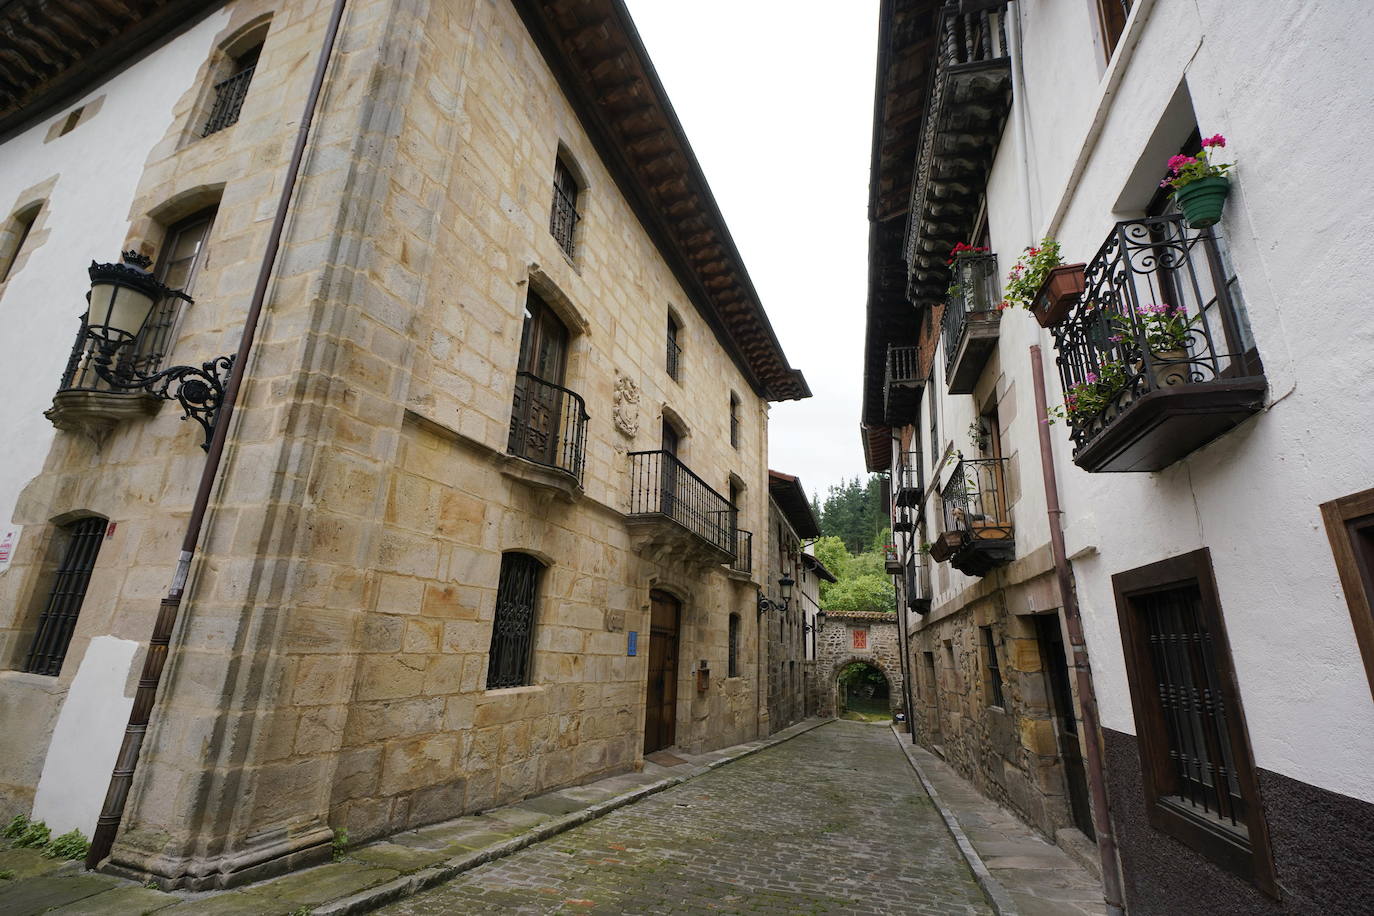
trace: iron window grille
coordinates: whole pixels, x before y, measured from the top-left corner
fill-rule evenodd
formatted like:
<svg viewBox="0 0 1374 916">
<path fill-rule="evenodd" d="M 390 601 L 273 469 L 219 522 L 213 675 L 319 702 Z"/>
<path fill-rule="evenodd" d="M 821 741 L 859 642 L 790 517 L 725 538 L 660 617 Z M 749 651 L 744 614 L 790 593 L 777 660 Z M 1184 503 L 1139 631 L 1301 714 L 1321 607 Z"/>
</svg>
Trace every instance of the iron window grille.
<svg viewBox="0 0 1374 916">
<path fill-rule="evenodd" d="M 576 229 L 581 217 L 576 208 L 579 190 L 576 180 L 571 171 L 562 160 L 558 159 L 555 164 L 553 187 L 553 196 L 550 219 L 550 231 L 561 248 L 571 259 L 575 254 Z"/>
<path fill-rule="evenodd" d="M 736 529 L 735 535 L 736 545 L 735 555 L 730 564 L 731 569 L 746 574 L 752 574 L 752 532 L 740 529 Z"/>
<path fill-rule="evenodd" d="M 943 531 L 961 534 L 965 543 L 981 540 L 1006 540 L 1012 538 L 1013 531 L 1003 489 L 1005 458 L 960 459 L 942 491 Z"/>
<path fill-rule="evenodd" d="M 994 636 L 991 626 L 982 626 L 981 630 L 986 654 L 986 669 L 988 678 L 989 696 L 989 704 L 994 707 L 1005 708 L 1005 701 L 1002 678 L 996 648 Z"/>
<path fill-rule="evenodd" d="M 569 389 L 544 380 L 529 372 L 517 372 L 507 450 L 512 455 L 564 471 L 581 482 L 584 468 L 584 454 L 588 417 L 583 398 Z"/>
<path fill-rule="evenodd" d="M 669 318 L 666 339 L 666 367 L 669 377 L 675 381 L 680 381 L 681 357 L 682 350 L 678 342 L 678 336 L 679 328 L 676 322 Z"/>
<path fill-rule="evenodd" d="M 728 630 L 728 677 L 736 677 L 740 676 L 738 663 L 740 615 L 732 613 L 729 617 Z"/>
<path fill-rule="evenodd" d="M 1068 423 L 1076 454 L 1145 396 L 1156 391 L 1225 390 L 1242 382 L 1263 382 L 1263 369 L 1254 346 L 1234 277 L 1219 239 L 1212 229 L 1189 230 L 1179 213 L 1118 222 L 1085 270 L 1085 291 L 1062 323 L 1053 328 L 1061 381 L 1066 394 L 1091 384 L 1105 403 L 1097 413 L 1070 413 Z"/>
<path fill-rule="evenodd" d="M 1264 814 L 1208 550 L 1203 549 L 1112 576 L 1133 708 L 1137 726 L 1144 792 L 1150 824 L 1233 872 L 1247 878 L 1273 897 L 1278 895 Z"/>
<path fill-rule="evenodd" d="M 107 520 L 94 515 L 63 527 L 67 542 L 55 578 L 27 655 L 24 668 L 25 672 L 54 676 L 60 673 L 79 615 L 106 530 Z"/>
<path fill-rule="evenodd" d="M 531 683 L 531 663 L 534 627 L 536 622 L 537 594 L 543 566 L 536 558 L 527 554 L 511 552 L 503 554 L 500 573 L 490 649 L 486 688 L 494 689 L 527 685 Z"/>
<path fill-rule="evenodd" d="M 740 425 L 739 408 L 740 404 L 737 398 L 732 395 L 730 399 L 730 443 L 733 448 L 738 449 L 740 441 Z"/>
<path fill-rule="evenodd" d="M 206 137 L 214 133 L 232 126 L 237 122 L 258 62 L 259 50 L 253 50 L 236 61 L 239 67 L 237 72 L 214 86 L 215 100 L 202 132 L 202 137 Z"/>
</svg>

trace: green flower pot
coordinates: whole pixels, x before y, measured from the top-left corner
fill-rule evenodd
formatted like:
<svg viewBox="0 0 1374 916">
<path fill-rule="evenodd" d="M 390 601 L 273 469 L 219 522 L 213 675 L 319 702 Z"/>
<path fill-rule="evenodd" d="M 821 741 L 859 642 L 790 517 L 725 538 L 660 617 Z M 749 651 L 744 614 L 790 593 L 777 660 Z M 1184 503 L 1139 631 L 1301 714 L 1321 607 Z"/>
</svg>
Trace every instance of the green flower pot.
<svg viewBox="0 0 1374 916">
<path fill-rule="evenodd" d="M 1230 180 L 1224 177 L 1212 177 L 1197 180 L 1177 189 L 1174 194 L 1176 200 L 1188 225 L 1195 229 L 1207 228 L 1217 223 L 1220 219 L 1224 203 L 1230 189 Z"/>
</svg>

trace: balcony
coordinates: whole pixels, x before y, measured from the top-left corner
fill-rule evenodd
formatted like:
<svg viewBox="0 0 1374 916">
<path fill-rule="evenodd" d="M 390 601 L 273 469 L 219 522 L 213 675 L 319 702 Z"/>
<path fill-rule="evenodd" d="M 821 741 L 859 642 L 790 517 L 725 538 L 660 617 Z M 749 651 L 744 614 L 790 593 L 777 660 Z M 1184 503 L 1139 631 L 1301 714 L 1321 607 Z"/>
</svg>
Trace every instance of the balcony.
<svg viewBox="0 0 1374 916">
<path fill-rule="evenodd" d="M 708 565 L 736 562 L 738 529 L 734 526 L 735 511 L 727 499 L 709 486 L 671 453 L 662 450 L 629 452 L 631 481 L 630 518 L 637 549 L 659 562 L 671 559 L 688 559 Z"/>
<path fill-rule="evenodd" d="M 554 490 L 571 499 L 581 494 L 588 417 L 582 397 L 569 389 L 547 381 L 527 372 L 517 372 L 507 450 L 509 455 L 535 466 L 507 463 L 506 470 L 529 483 Z"/>
<path fill-rule="evenodd" d="M 921 468 L 921 453 L 917 451 L 904 452 L 895 475 L 895 504 L 900 507 L 914 507 L 918 508 L 917 517 L 919 518 L 919 509 L 922 504 L 922 492 L 924 488 L 923 474 Z"/>
<path fill-rule="evenodd" d="M 907 565 L 905 570 L 906 580 L 906 600 L 908 609 L 922 615 L 930 612 L 932 603 L 932 596 L 929 565 L 924 554 L 917 553 Z"/>
<path fill-rule="evenodd" d="M 1000 301 L 998 294 L 997 262 L 995 254 L 957 256 L 952 272 L 953 281 L 948 291 L 947 305 L 943 318 L 943 338 L 946 357 L 946 375 L 948 390 L 950 394 L 972 394 L 979 378 L 997 344 L 1002 312 L 996 307 Z"/>
<path fill-rule="evenodd" d="M 899 553 L 895 545 L 888 544 L 884 548 L 884 564 L 885 572 L 894 575 L 899 574 L 903 571 L 904 566 Z"/>
<path fill-rule="evenodd" d="M 945 562 L 967 575 L 981 577 L 1015 558 L 1014 534 L 1005 497 L 1005 459 L 980 459 L 961 459 L 942 490 L 943 531 L 931 545 L 930 554 L 936 561 Z"/>
<path fill-rule="evenodd" d="M 906 243 L 909 299 L 921 307 L 941 300 L 949 283 L 948 254 L 957 242 L 968 241 L 974 227 L 987 175 L 1011 107 L 1012 81 L 1005 25 L 1005 3 L 980 2 L 981 11 L 961 12 L 974 4 L 949 1 L 941 10 L 938 28 L 938 48 L 931 91 L 916 163 Z"/>
<path fill-rule="evenodd" d="M 912 346 L 900 346 L 888 345 L 885 384 L 885 421 L 894 428 L 909 424 L 916 419 L 924 386 L 924 380 L 919 373 L 918 347 Z"/>
<path fill-rule="evenodd" d="M 1189 230 L 1178 214 L 1118 223 L 1085 271 L 1086 289 L 1066 320 L 1053 330 L 1066 406 L 1063 410 L 1074 446 L 1074 463 L 1090 472 L 1160 471 L 1229 431 L 1262 408 L 1267 385 L 1222 244 L 1212 230 Z"/>
</svg>

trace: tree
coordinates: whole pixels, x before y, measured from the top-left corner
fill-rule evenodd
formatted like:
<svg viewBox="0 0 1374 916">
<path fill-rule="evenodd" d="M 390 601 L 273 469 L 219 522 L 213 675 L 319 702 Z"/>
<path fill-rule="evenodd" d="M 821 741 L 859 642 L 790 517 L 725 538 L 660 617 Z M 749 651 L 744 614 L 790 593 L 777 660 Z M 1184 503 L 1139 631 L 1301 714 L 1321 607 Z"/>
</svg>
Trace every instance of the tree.
<svg viewBox="0 0 1374 916">
<path fill-rule="evenodd" d="M 866 482 L 856 478 L 831 487 L 819 513 L 822 534 L 841 538 L 851 552 L 856 553 L 868 547 L 876 534 L 888 523 L 887 509 L 882 498 L 883 477 L 870 474 Z"/>
<path fill-rule="evenodd" d="M 833 536 L 819 538 L 815 543 L 814 548 L 815 557 L 841 582 L 848 576 L 852 560 L 841 539 Z M 838 583 L 830 583 L 822 580 L 819 586 L 821 606 L 826 608 L 830 590 Z"/>
<path fill-rule="evenodd" d="M 895 611 L 896 595 L 895 588 L 889 576 L 869 573 L 851 577 L 836 583 L 828 590 L 827 598 L 823 605 L 826 610 L 891 613 Z"/>
</svg>

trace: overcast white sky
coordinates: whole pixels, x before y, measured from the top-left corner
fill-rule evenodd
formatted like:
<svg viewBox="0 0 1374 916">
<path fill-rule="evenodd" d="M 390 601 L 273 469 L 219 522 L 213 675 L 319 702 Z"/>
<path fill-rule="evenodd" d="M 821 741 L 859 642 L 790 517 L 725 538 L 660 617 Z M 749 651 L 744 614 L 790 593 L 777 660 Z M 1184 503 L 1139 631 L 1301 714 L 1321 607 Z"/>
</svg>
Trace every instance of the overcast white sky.
<svg viewBox="0 0 1374 916">
<path fill-rule="evenodd" d="M 799 476 L 808 491 L 821 494 L 843 478 L 864 475 L 859 433 L 867 242 L 866 209 L 877 28 L 877 0 L 627 0 L 631 13 L 703 169 L 790 362 L 804 372 L 814 395 L 810 400 L 773 405 L 770 428 L 770 467 Z"/>
</svg>

